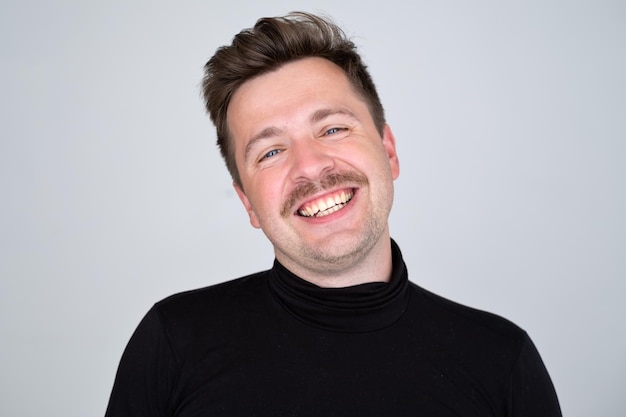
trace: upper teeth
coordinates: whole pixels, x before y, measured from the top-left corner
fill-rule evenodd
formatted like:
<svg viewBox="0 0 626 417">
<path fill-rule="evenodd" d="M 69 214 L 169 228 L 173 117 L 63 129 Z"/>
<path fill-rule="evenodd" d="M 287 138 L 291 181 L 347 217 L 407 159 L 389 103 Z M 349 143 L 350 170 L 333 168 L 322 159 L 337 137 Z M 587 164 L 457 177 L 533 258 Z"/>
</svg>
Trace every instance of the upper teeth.
<svg viewBox="0 0 626 417">
<path fill-rule="evenodd" d="M 340 194 L 316 201 L 312 204 L 302 208 L 298 211 L 300 215 L 307 217 L 313 217 L 311 216 L 321 217 L 332 213 L 342 208 L 353 197 L 353 193 L 351 191 L 347 192 L 343 191 Z"/>
</svg>

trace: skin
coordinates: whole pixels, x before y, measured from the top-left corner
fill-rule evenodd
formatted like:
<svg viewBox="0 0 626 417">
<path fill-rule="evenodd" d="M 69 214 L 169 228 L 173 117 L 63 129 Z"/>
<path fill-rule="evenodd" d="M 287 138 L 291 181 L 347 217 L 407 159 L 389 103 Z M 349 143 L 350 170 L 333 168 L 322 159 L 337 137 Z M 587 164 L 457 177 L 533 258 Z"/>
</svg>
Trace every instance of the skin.
<svg viewBox="0 0 626 417">
<path fill-rule="evenodd" d="M 365 102 L 354 90 L 342 70 L 330 61 L 320 58 L 305 58 L 285 65 L 274 71 L 251 79 L 238 88 L 229 105 L 227 118 L 242 186 L 233 185 L 247 212 L 253 227 L 262 229 L 274 247 L 275 256 L 281 264 L 300 277 L 321 287 L 343 287 L 368 282 L 389 280 L 392 268 L 388 218 L 393 199 L 393 181 L 399 176 L 399 165 L 393 134 L 387 125 L 381 138 Z M 310 215 L 315 211 L 335 202 L 341 203 L 321 217 Z"/>
</svg>

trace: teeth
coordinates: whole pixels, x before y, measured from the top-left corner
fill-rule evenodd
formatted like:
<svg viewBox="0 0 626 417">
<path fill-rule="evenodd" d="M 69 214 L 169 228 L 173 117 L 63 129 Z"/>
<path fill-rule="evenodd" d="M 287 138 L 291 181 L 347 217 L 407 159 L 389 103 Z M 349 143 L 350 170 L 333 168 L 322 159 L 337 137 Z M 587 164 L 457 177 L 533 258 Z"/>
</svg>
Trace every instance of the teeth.
<svg viewBox="0 0 626 417">
<path fill-rule="evenodd" d="M 301 216 L 308 217 L 322 217 L 334 213 L 342 208 L 350 201 L 353 196 L 352 192 L 348 192 L 342 191 L 341 194 L 336 195 L 333 197 L 329 197 L 325 200 L 319 200 L 312 204 L 312 205 L 301 208 L 298 212 Z"/>
<path fill-rule="evenodd" d="M 322 212 L 318 212 L 316 215 L 316 217 L 323 217 L 327 215 L 331 214 L 339 210 L 343 207 L 343 204 L 339 204 L 341 205 L 335 205 L 332 207 Z"/>
</svg>

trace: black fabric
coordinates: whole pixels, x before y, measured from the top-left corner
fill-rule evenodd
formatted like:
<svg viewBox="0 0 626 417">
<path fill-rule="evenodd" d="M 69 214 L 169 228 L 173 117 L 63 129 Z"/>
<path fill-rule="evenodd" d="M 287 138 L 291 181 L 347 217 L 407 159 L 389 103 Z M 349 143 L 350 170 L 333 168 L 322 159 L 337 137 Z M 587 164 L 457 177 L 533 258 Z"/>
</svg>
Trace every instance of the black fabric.
<svg viewBox="0 0 626 417">
<path fill-rule="evenodd" d="M 394 242 L 394 271 L 390 283 L 371 283 L 340 289 L 319 288 L 293 275 L 276 261 L 271 270 L 210 287 L 175 295 L 156 304 L 146 315 L 133 335 L 122 357 L 107 411 L 106 417 L 137 416 L 260 416 L 264 417 L 303 416 L 471 416 L 536 417 L 561 416 L 556 394 L 542 360 L 525 332 L 505 319 L 451 302 L 429 292 L 410 282 L 399 250 Z"/>
</svg>

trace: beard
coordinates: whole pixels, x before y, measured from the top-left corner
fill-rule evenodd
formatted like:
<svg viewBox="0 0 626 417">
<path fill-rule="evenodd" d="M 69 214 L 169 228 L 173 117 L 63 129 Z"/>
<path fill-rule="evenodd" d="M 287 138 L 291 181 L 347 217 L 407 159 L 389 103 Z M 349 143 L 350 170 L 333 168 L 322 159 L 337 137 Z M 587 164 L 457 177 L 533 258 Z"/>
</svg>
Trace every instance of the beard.
<svg viewBox="0 0 626 417">
<path fill-rule="evenodd" d="M 358 237 L 354 240 L 354 236 L 344 242 L 340 240 L 333 244 L 312 246 L 310 245 L 304 245 L 300 247 L 300 254 L 303 255 L 300 259 L 300 263 L 307 264 L 308 269 L 315 271 L 319 274 L 337 274 L 359 263 L 368 256 L 371 251 L 378 241 L 386 226 L 379 221 L 375 217 L 371 217 L 362 227 Z"/>
</svg>

